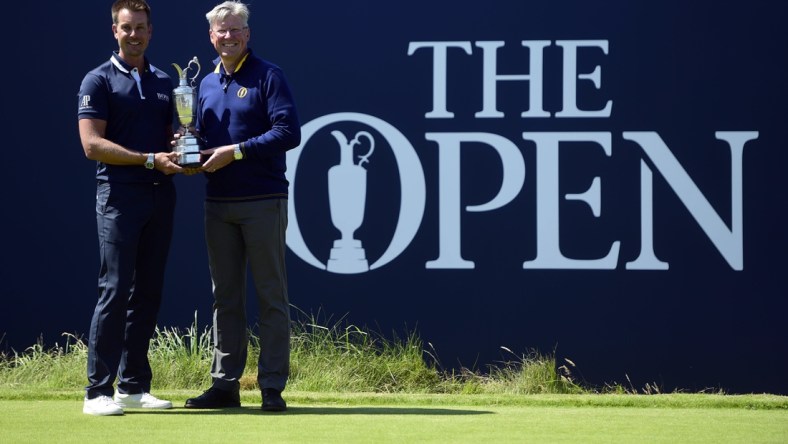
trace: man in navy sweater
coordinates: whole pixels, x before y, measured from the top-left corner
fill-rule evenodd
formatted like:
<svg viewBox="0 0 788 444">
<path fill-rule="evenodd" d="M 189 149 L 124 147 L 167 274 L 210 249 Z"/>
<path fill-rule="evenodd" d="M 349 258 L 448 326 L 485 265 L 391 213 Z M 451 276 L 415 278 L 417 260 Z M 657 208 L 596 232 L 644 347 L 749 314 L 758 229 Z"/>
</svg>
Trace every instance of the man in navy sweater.
<svg viewBox="0 0 788 444">
<path fill-rule="evenodd" d="M 259 305 L 260 351 L 257 380 L 262 393 L 262 409 L 266 411 L 285 411 L 286 404 L 281 395 L 288 379 L 290 347 L 290 320 L 285 261 L 288 183 L 285 177 L 286 161 L 284 153 L 300 144 L 300 126 L 290 89 L 280 68 L 256 56 L 247 45 L 250 39 L 248 6 L 236 1 L 225 1 L 207 13 L 210 39 L 219 56 L 214 72 L 206 76 L 200 84 L 196 128 L 207 149 L 201 151 L 208 157 L 201 168 L 207 178 L 205 213 L 205 228 L 214 298 L 214 354 L 211 373 L 213 384 L 203 395 L 186 400 L 186 408 L 219 408 L 239 406 L 239 381 L 245 368 L 248 342 L 245 304 L 247 267 L 251 272 Z"/>
</svg>

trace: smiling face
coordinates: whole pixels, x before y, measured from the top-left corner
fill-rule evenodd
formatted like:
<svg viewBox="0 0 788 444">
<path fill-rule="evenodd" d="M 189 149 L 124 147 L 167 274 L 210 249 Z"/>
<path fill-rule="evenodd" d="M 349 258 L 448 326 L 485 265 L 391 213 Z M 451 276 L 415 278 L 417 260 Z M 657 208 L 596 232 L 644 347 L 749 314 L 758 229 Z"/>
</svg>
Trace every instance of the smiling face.
<svg viewBox="0 0 788 444">
<path fill-rule="evenodd" d="M 230 66 L 234 68 L 239 59 L 247 52 L 247 44 L 250 38 L 250 32 L 248 27 L 242 18 L 232 15 L 227 15 L 224 19 L 218 20 L 211 25 L 209 32 L 211 41 L 226 68 Z"/>
<path fill-rule="evenodd" d="M 152 26 L 149 24 L 147 14 L 143 11 L 131 11 L 127 9 L 121 9 L 118 13 L 117 23 L 112 25 L 112 29 L 119 46 L 119 55 L 123 60 L 132 65 L 138 65 L 142 63 L 144 59 L 144 53 L 149 43 L 152 33 Z"/>
</svg>

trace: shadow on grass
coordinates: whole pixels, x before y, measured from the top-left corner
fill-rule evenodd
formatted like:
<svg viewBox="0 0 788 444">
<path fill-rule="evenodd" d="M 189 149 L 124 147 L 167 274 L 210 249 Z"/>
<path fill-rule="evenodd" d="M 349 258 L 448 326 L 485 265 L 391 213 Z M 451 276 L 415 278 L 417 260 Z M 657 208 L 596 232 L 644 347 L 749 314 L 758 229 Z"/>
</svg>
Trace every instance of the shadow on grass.
<svg viewBox="0 0 788 444">
<path fill-rule="evenodd" d="M 471 415 L 492 414 L 492 411 L 418 407 L 377 407 L 373 406 L 359 407 L 328 407 L 322 406 L 316 407 L 292 406 L 285 412 L 264 412 L 258 407 L 244 407 L 213 410 L 198 409 L 175 408 L 168 410 L 150 410 L 134 409 L 126 410 L 126 414 L 187 415 L 255 415 L 278 416 L 305 415 L 409 415 L 436 416 L 456 416 Z"/>
</svg>

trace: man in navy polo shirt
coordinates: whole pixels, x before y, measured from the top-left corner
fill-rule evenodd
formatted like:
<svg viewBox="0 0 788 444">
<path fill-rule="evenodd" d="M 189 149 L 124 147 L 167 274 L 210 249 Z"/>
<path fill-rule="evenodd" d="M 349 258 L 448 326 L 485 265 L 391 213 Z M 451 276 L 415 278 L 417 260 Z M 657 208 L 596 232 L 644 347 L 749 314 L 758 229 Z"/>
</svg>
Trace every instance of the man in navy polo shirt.
<svg viewBox="0 0 788 444">
<path fill-rule="evenodd" d="M 80 137 L 86 158 L 97 161 L 96 211 L 100 256 L 97 304 L 93 313 L 89 335 L 87 370 L 88 382 L 83 408 L 83 413 L 95 415 L 123 415 L 123 408 L 172 408 L 171 402 L 157 399 L 150 394 L 152 374 L 147 355 L 150 341 L 154 332 L 162 295 L 164 271 L 171 238 L 176 195 L 171 175 L 181 171 L 169 143 L 172 138 L 174 109 L 172 94 L 173 85 L 169 76 L 149 63 L 144 54 L 151 37 L 150 8 L 144 0 L 118 0 L 111 7 L 112 29 L 119 48 L 108 61 L 87 73 L 80 86 L 78 112 Z M 117 393 L 113 388 L 117 376 Z"/>
</svg>

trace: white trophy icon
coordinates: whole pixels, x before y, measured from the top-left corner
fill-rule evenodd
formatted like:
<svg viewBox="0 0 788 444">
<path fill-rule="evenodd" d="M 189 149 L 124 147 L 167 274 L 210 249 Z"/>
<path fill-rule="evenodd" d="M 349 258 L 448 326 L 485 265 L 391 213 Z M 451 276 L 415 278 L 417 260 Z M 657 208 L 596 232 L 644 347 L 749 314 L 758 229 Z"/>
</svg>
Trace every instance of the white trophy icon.
<svg viewBox="0 0 788 444">
<path fill-rule="evenodd" d="M 330 168 L 328 172 L 328 183 L 330 214 L 333 225 L 341 232 L 341 238 L 334 241 L 326 268 L 331 272 L 348 274 L 366 272 L 369 268 L 361 242 L 353 238 L 353 234 L 362 225 L 365 209 L 367 182 L 367 171 L 362 167 L 374 150 L 374 140 L 371 134 L 365 131 L 359 131 L 352 140 L 348 141 L 343 133 L 335 130 L 331 132 L 340 145 L 340 163 Z M 360 144 L 362 137 L 368 139 L 370 146 L 369 150 L 365 155 L 359 156 L 359 162 L 354 165 L 353 150 L 355 146 Z"/>
</svg>

